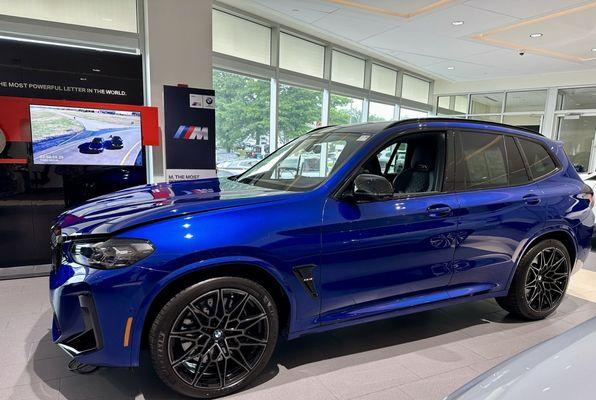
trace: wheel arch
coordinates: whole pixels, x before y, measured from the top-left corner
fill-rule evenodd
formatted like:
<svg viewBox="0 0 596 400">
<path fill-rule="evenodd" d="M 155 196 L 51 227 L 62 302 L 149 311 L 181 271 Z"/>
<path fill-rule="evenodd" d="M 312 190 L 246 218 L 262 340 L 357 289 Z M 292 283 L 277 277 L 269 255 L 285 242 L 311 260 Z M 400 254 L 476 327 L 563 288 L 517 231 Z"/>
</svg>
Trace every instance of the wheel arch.
<svg viewBox="0 0 596 400">
<path fill-rule="evenodd" d="M 152 322 L 163 305 L 176 293 L 193 284 L 207 279 L 224 276 L 230 276 L 248 279 L 258 283 L 270 292 L 278 309 L 280 325 L 280 334 L 286 334 L 289 329 L 293 314 L 293 297 L 290 289 L 283 281 L 281 277 L 272 272 L 271 268 L 267 268 L 257 261 L 245 260 L 221 260 L 206 266 L 186 267 L 183 272 L 168 275 L 167 280 L 161 284 L 158 290 L 152 295 L 147 303 L 137 315 L 135 325 L 136 338 L 131 354 L 131 365 L 138 365 L 141 348 L 147 344 L 148 333 Z"/>
<path fill-rule="evenodd" d="M 523 256 L 536 245 L 544 240 L 553 239 L 560 241 L 566 248 L 569 253 L 571 261 L 571 268 L 574 267 L 577 256 L 577 248 L 575 235 L 571 229 L 560 228 L 556 228 L 541 232 L 530 239 L 524 244 L 520 246 L 520 248 L 515 259 L 515 266 L 512 270 L 508 280 L 507 289 L 508 291 L 513 277 Z"/>
</svg>

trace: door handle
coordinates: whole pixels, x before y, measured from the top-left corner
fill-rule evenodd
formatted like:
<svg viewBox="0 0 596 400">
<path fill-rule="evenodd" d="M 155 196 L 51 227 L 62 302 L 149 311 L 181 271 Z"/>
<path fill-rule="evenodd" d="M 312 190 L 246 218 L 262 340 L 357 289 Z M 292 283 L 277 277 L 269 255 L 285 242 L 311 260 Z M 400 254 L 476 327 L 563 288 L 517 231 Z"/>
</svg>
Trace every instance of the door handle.
<svg viewBox="0 0 596 400">
<path fill-rule="evenodd" d="M 450 206 L 443 204 L 435 204 L 437 205 L 432 205 L 427 208 L 427 212 L 428 216 L 436 218 L 444 217 L 448 216 L 452 214 L 452 209 Z"/>
<path fill-rule="evenodd" d="M 528 194 L 524 196 L 523 195 L 523 199 L 526 205 L 536 205 L 540 203 L 541 201 L 541 200 L 537 195 L 533 194 Z"/>
</svg>

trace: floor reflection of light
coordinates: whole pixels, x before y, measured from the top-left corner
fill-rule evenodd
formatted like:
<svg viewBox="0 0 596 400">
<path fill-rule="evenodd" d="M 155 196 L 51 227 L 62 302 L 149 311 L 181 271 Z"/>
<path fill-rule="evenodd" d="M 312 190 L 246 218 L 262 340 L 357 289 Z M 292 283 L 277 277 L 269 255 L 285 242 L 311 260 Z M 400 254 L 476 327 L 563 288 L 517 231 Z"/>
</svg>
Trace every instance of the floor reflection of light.
<svg viewBox="0 0 596 400">
<path fill-rule="evenodd" d="M 181 226 L 184 228 L 188 228 L 192 225 L 188 224 L 190 223 L 186 223 Z"/>
<path fill-rule="evenodd" d="M 193 235 L 189 233 L 185 235 L 184 238 L 189 239 L 190 239 L 194 236 Z"/>
</svg>

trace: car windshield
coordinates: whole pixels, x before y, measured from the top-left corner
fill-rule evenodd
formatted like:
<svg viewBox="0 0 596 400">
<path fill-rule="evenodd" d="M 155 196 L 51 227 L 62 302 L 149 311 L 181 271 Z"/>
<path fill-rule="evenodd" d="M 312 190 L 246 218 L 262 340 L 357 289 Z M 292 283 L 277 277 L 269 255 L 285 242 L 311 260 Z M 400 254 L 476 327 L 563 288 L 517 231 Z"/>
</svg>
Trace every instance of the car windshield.
<svg viewBox="0 0 596 400">
<path fill-rule="evenodd" d="M 357 150 L 370 138 L 371 134 L 338 132 L 330 131 L 335 128 L 327 128 L 302 136 L 279 149 L 244 173 L 233 179 L 242 183 L 269 188 L 290 191 L 306 191 L 320 185 L 326 180 Z"/>
</svg>

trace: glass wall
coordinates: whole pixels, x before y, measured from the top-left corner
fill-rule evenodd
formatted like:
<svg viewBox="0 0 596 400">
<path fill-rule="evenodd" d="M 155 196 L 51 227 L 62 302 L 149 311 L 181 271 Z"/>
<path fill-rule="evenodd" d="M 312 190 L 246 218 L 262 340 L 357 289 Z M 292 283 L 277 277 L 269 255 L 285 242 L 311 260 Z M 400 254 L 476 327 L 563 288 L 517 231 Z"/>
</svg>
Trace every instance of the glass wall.
<svg viewBox="0 0 596 400">
<path fill-rule="evenodd" d="M 437 96 L 437 115 L 444 116 L 467 118 L 483 121 L 509 124 L 540 132 L 543 122 L 546 105 L 547 90 L 530 90 L 526 91 L 519 91 L 484 93 L 464 94 Z"/>
<path fill-rule="evenodd" d="M 270 64 L 271 42 L 271 28 L 214 9 L 212 17 L 213 37 L 213 51 L 256 62 L 266 64 Z"/>
<path fill-rule="evenodd" d="M 345 96 L 332 94 L 330 98 L 329 119 L 329 125 L 335 125 L 350 124 L 362 122 L 363 100 L 356 98 L 352 98 Z"/>
<path fill-rule="evenodd" d="M 278 147 L 315 128 L 321 126 L 322 106 L 322 91 L 281 84 L 279 90 L 278 99 L 279 103 L 278 142 Z"/>
<path fill-rule="evenodd" d="M 219 171 L 236 172 L 300 135 L 320 126 L 357 123 L 369 121 L 388 121 L 394 118 L 403 103 L 402 116 L 427 116 L 432 109 L 429 99 L 433 81 L 423 79 L 397 67 L 341 47 L 304 33 L 295 31 L 253 15 L 242 14 L 218 4 L 213 11 L 214 85 L 217 101 L 216 111 L 218 164 Z M 402 98 L 396 93 L 398 86 L 402 88 Z"/>
<path fill-rule="evenodd" d="M 499 115 L 502 111 L 504 93 L 488 93 L 486 94 L 475 94 L 471 95 L 470 100 L 470 109 L 469 113 L 472 115 L 493 114 L 498 113 Z"/>
<path fill-rule="evenodd" d="M 231 172 L 242 169 L 243 165 L 237 164 L 241 160 L 257 160 L 269 153 L 269 127 L 270 85 L 268 81 L 222 71 L 214 70 L 213 77 L 213 83 L 217 98 L 216 117 L 217 134 L 216 139 L 216 161 L 219 169 L 227 168 Z"/>
<path fill-rule="evenodd" d="M 411 109 L 403 107 L 400 110 L 400 115 L 399 120 L 409 119 L 424 118 L 428 116 L 428 112 Z"/>
<path fill-rule="evenodd" d="M 395 106 L 388 104 L 373 102 L 369 102 L 369 108 L 368 121 L 374 122 L 379 121 L 389 121 L 394 119 Z"/>
<path fill-rule="evenodd" d="M 281 68 L 321 78 L 323 77 L 324 67 L 324 47 L 320 45 L 282 32 L 280 35 L 280 44 L 279 63 Z"/>
<path fill-rule="evenodd" d="M 47 0 L 33 0 L 7 1 L 0 1 L 0 14 L 31 19 L 61 23 L 119 31 L 137 33 L 137 9 L 136 0 L 64 0 L 48 2 Z"/>
<path fill-rule="evenodd" d="M 428 102 L 430 89 L 430 83 L 424 80 L 416 78 L 412 76 L 404 74 L 402 84 L 402 96 L 403 98 L 419 102 Z"/>
<path fill-rule="evenodd" d="M 376 64 L 372 64 L 371 79 L 371 90 L 374 91 L 390 95 L 395 95 L 396 91 L 397 75 L 397 71 Z"/>
<path fill-rule="evenodd" d="M 591 160 L 591 154 L 595 143 L 596 135 L 596 116 L 564 116 L 559 118 L 559 132 L 558 139 L 563 141 L 566 153 L 574 165 L 578 166 L 582 172 L 592 172 L 596 169 L 596 165 Z"/>
<path fill-rule="evenodd" d="M 332 54 L 332 59 L 331 80 L 336 82 L 361 88 L 364 86 L 365 60 L 360 58 L 349 55 L 339 51 L 334 50 Z"/>
</svg>

